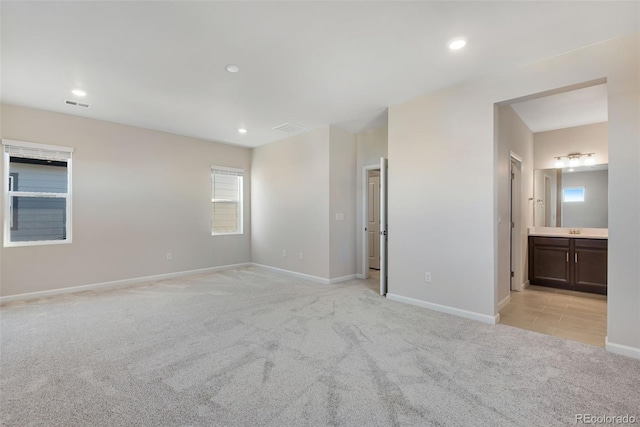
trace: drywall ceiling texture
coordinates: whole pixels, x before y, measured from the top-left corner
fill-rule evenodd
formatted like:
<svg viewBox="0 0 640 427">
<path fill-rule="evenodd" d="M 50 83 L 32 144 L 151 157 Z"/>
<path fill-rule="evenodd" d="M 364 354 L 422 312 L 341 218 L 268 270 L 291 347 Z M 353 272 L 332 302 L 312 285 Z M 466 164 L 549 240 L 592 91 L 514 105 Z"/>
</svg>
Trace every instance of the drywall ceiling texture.
<svg viewBox="0 0 640 427">
<path fill-rule="evenodd" d="M 330 263 L 329 190 L 329 139 L 330 127 L 324 127 L 253 149 L 252 168 L 252 258 L 255 263 L 326 279 L 330 278 Z M 302 252 L 304 259 L 299 259 Z"/>
<path fill-rule="evenodd" d="M 356 145 L 357 135 L 335 127 L 330 127 L 330 172 L 329 176 L 330 196 L 330 210 L 329 214 L 330 228 L 330 278 L 339 280 L 356 274 Z"/>
<path fill-rule="evenodd" d="M 498 124 L 497 131 L 498 144 L 497 149 L 497 164 L 498 242 L 497 267 L 498 283 L 497 302 L 505 301 L 510 296 L 510 221 L 510 164 L 512 151 L 522 159 L 521 172 L 521 186 L 520 211 L 521 215 L 519 226 L 520 258 L 514 266 L 514 289 L 521 289 L 528 279 L 527 237 L 529 227 L 533 226 L 533 206 L 529 198 L 533 197 L 533 133 L 509 105 L 498 106 L 497 120 Z"/>
<path fill-rule="evenodd" d="M 640 126 L 638 122 L 640 33 L 607 41 L 523 67 L 418 98 L 389 109 L 389 291 L 417 303 L 429 303 L 456 309 L 460 315 L 482 316 L 486 321 L 492 321 L 497 311 L 495 298 L 498 232 L 497 228 L 498 210 L 496 201 L 498 180 L 494 136 L 494 104 L 581 83 L 606 78 L 608 89 L 609 188 L 609 248 L 608 347 L 611 351 L 640 353 L 640 226 Z M 425 271 L 432 271 L 433 282 L 428 285 L 423 281 Z M 446 185 L 442 185 L 442 176 L 447 176 Z"/>
<path fill-rule="evenodd" d="M 2 296 L 12 295 L 107 282 L 242 263 L 250 262 L 250 149 L 220 144 L 169 134 L 57 113 L 2 104 L 2 138 L 73 147 L 73 244 L 2 248 Z M 244 235 L 211 236 L 211 165 L 243 168 L 247 176 L 244 182 Z M 172 261 L 166 261 L 166 252 L 172 252 Z"/>
<path fill-rule="evenodd" d="M 362 235 L 366 226 L 363 222 L 363 212 L 364 208 L 363 203 L 363 167 L 371 165 L 380 165 L 380 157 L 387 157 L 388 131 L 388 127 L 383 127 L 362 132 L 357 135 L 356 197 L 357 201 L 356 220 L 357 239 L 356 244 L 356 271 L 360 274 L 364 274 L 363 267 L 363 245 Z"/>
<path fill-rule="evenodd" d="M 594 153 L 596 164 L 605 164 L 609 162 L 608 149 L 608 123 L 605 122 L 588 125 L 568 128 L 536 133 L 534 135 L 534 169 L 544 169 L 555 168 L 555 156 L 566 156 L 571 153 Z"/>
</svg>

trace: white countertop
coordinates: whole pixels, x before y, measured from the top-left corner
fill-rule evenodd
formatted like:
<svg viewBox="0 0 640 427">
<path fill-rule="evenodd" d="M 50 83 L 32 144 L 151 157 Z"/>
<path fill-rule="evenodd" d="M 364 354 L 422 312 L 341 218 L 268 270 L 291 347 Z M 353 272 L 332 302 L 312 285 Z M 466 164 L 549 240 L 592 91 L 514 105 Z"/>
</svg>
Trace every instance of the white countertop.
<svg viewBox="0 0 640 427">
<path fill-rule="evenodd" d="M 604 239 L 608 239 L 608 229 L 604 228 L 576 228 L 554 227 L 530 227 L 528 230 L 528 235 L 532 236 L 551 237 L 578 238 Z M 570 230 L 579 230 L 579 234 L 572 234 Z"/>
</svg>

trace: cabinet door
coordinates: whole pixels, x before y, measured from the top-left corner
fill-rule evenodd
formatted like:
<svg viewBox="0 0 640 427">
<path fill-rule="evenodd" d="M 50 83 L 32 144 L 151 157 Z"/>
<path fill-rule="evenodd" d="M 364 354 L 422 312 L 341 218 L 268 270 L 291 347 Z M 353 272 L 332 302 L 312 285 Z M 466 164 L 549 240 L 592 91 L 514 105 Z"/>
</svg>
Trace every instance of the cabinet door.
<svg viewBox="0 0 640 427">
<path fill-rule="evenodd" d="M 532 284 L 551 285 L 556 284 L 567 285 L 571 283 L 571 271 L 569 259 L 570 245 L 570 240 L 562 238 L 550 238 L 534 237 L 530 242 L 530 281 Z"/>
<path fill-rule="evenodd" d="M 576 239 L 575 245 L 574 256 L 575 269 L 574 276 L 574 283 L 580 287 L 580 290 L 602 293 L 606 293 L 607 281 L 607 240 L 602 240 Z"/>
</svg>

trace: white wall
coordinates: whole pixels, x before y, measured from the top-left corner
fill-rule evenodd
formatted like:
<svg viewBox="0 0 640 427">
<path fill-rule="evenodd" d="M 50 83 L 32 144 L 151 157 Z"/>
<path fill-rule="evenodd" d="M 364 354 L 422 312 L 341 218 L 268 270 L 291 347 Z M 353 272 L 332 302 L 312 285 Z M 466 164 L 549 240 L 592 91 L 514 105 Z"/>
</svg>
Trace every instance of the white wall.
<svg viewBox="0 0 640 427">
<path fill-rule="evenodd" d="M 330 210 L 329 179 L 330 131 L 329 127 L 324 127 L 268 144 L 253 149 L 252 172 L 252 253 L 253 261 L 260 264 L 327 279 L 330 277 L 330 235 L 329 220 Z M 282 256 L 282 250 L 287 250 L 287 257 Z M 303 260 L 298 259 L 301 251 L 303 255 Z"/>
<path fill-rule="evenodd" d="M 638 113 L 640 106 L 639 33 L 629 36 L 604 42 L 504 73 L 424 96 L 389 109 L 389 291 L 404 297 L 465 310 L 492 319 L 497 309 L 494 291 L 497 285 L 499 227 L 497 223 L 499 212 L 497 200 L 499 176 L 496 152 L 499 148 L 494 140 L 494 104 L 602 78 L 607 78 L 609 121 L 608 125 L 610 194 L 608 332 L 609 348 L 618 351 L 627 347 L 640 349 L 640 209 L 640 129 Z M 423 280 L 425 270 L 432 272 L 433 282 L 427 285 Z"/>
<path fill-rule="evenodd" d="M 563 173 L 562 187 L 585 187 L 585 202 L 562 203 L 562 227 L 601 228 L 608 228 L 608 170 L 598 170 L 594 171 L 567 173 Z"/>
<path fill-rule="evenodd" d="M 497 266 L 498 283 L 497 302 L 504 301 L 510 294 L 510 172 L 511 155 L 512 152 L 522 159 L 521 176 L 521 193 L 520 207 L 521 217 L 519 230 L 520 258 L 514 268 L 514 282 L 522 287 L 527 280 L 528 272 L 527 241 L 527 229 L 533 225 L 533 206 L 529 198 L 533 197 L 533 133 L 509 105 L 498 106 L 497 119 L 497 152 L 496 167 L 497 171 L 498 229 L 498 245 Z"/>
<path fill-rule="evenodd" d="M 357 203 L 356 222 L 357 237 L 356 248 L 356 259 L 357 265 L 356 270 L 359 274 L 363 274 L 363 254 L 362 241 L 365 225 L 363 221 L 363 167 L 373 165 L 379 165 L 381 156 L 387 158 L 388 152 L 388 127 L 374 129 L 359 133 L 357 137 L 356 196 Z"/>
<path fill-rule="evenodd" d="M 330 228 L 330 278 L 334 279 L 352 275 L 356 273 L 356 157 L 356 135 L 335 127 L 330 127 L 330 210 L 329 214 Z M 342 220 L 335 219 L 341 213 Z"/>
<path fill-rule="evenodd" d="M 608 153 L 608 126 L 607 122 L 593 124 L 536 133 L 534 135 L 534 169 L 546 169 L 555 168 L 555 161 L 554 157 L 561 156 L 566 156 L 571 153 L 594 153 L 596 164 L 605 164 L 609 162 Z"/>
<path fill-rule="evenodd" d="M 238 147 L 68 115 L 2 104 L 2 138 L 73 147 L 73 244 L 2 248 L 2 296 L 41 291 L 247 262 L 251 261 L 250 246 L 250 150 Z M 245 180 L 244 236 L 211 236 L 211 190 L 210 169 L 213 164 L 245 169 L 247 176 Z M 171 252 L 174 260 L 166 261 L 166 252 Z"/>
</svg>

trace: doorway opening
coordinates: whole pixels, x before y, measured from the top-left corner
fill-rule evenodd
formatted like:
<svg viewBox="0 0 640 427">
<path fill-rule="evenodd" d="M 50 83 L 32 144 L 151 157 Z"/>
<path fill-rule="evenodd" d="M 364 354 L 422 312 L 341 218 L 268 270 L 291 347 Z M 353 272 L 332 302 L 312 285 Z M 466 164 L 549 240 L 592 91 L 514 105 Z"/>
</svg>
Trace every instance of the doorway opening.
<svg viewBox="0 0 640 427">
<path fill-rule="evenodd" d="M 362 257 L 362 270 L 361 277 L 367 279 L 371 277 L 379 280 L 379 293 L 384 296 L 387 292 L 387 166 L 387 158 L 381 158 L 379 165 L 371 165 L 363 167 L 363 208 Z"/>
<path fill-rule="evenodd" d="M 496 306 L 503 324 L 604 347 L 607 329 L 608 165 L 607 96 L 606 78 L 498 103 L 497 151 L 502 172 L 498 172 L 498 272 L 496 291 Z M 582 197 L 573 197 L 571 191 L 580 189 Z M 508 213 L 510 220 L 508 225 L 502 220 Z M 587 201 L 586 192 L 592 197 Z"/>
<path fill-rule="evenodd" d="M 522 291 L 523 287 L 522 280 L 515 279 L 522 277 L 522 232 L 521 198 L 522 188 L 522 158 L 513 152 L 511 153 L 510 176 L 510 222 L 509 226 L 510 234 L 510 279 L 510 291 Z"/>
</svg>

